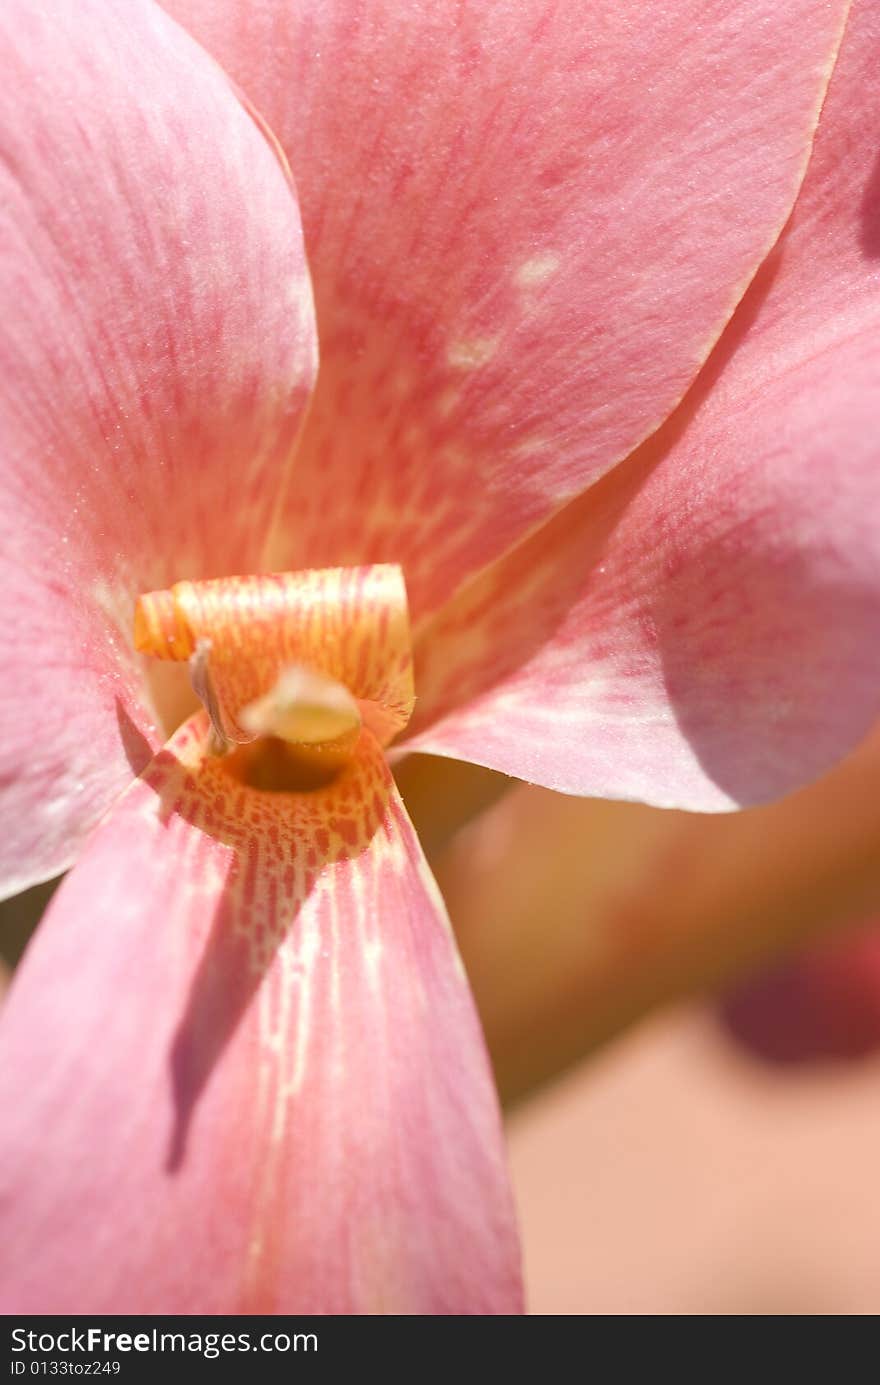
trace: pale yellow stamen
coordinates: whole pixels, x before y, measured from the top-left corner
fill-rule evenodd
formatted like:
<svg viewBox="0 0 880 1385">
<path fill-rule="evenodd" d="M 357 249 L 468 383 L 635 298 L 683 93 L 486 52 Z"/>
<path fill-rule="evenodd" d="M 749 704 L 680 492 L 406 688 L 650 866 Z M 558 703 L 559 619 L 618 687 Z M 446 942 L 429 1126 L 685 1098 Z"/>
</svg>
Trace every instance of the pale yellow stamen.
<svg viewBox="0 0 880 1385">
<path fill-rule="evenodd" d="M 245 730 L 256 736 L 274 736 L 291 744 L 310 746 L 328 745 L 357 732 L 361 724 L 361 714 L 356 700 L 345 686 L 328 675 L 301 665 L 292 665 L 284 669 L 268 693 L 245 706 L 239 714 L 239 721 Z"/>
</svg>

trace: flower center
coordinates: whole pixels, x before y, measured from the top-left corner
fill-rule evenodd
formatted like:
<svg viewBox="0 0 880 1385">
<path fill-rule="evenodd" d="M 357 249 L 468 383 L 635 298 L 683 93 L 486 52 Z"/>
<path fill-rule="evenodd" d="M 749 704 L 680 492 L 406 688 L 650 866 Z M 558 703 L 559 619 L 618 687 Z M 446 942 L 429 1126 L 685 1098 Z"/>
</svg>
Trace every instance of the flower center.
<svg viewBox="0 0 880 1385">
<path fill-rule="evenodd" d="M 255 788 L 304 790 L 325 783 L 356 755 L 362 733 L 370 733 L 385 747 L 407 723 L 413 706 L 412 660 L 405 589 L 401 570 L 392 564 L 176 583 L 170 590 L 150 592 L 138 598 L 133 622 L 137 650 L 165 660 L 188 661 L 193 686 L 211 718 L 214 752 L 223 756 L 230 773 Z"/>
</svg>

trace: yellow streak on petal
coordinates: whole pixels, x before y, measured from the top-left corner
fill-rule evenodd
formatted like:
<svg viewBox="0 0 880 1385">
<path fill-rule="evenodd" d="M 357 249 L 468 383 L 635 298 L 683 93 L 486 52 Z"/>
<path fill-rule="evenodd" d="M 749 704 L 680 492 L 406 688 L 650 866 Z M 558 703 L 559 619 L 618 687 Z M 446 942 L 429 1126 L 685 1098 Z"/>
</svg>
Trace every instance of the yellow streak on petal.
<svg viewBox="0 0 880 1385">
<path fill-rule="evenodd" d="M 137 599 L 134 616 L 134 642 L 136 650 L 161 659 L 177 661 L 188 659 L 195 649 L 195 640 L 184 615 L 177 605 L 173 589 L 169 591 L 157 591 L 144 594 Z"/>
<path fill-rule="evenodd" d="M 526 290 L 534 288 L 542 284 L 552 277 L 558 271 L 561 262 L 559 255 L 552 251 L 545 251 L 525 261 L 518 266 L 514 277 L 519 287 Z"/>
</svg>

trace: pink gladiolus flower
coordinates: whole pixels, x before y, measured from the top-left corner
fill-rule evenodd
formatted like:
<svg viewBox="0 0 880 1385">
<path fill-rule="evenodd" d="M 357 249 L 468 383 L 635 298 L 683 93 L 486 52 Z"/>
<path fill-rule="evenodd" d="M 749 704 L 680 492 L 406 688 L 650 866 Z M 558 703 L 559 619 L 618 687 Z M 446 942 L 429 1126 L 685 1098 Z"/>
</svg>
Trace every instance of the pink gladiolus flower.
<svg viewBox="0 0 880 1385">
<path fill-rule="evenodd" d="M 493 1087 L 475 1014 L 441 901 L 387 767 L 386 747 L 463 757 L 563 791 L 717 810 L 771 797 L 813 776 L 860 740 L 877 711 L 877 353 L 875 12 L 844 0 L 593 1 L 584 9 L 523 0 L 471 7 L 439 1 L 174 0 L 163 14 L 151 0 L 56 0 L 46 7 L 8 0 L 0 15 L 3 349 L 3 866 L 10 893 L 72 865 L 4 1005 L 0 1072 L 3 1307 L 10 1312 L 516 1312 L 522 1306 L 517 1243 Z M 190 661 L 208 712 L 187 714 L 169 740 L 159 726 L 157 676 L 131 641 L 137 598 L 139 648 Z"/>
</svg>

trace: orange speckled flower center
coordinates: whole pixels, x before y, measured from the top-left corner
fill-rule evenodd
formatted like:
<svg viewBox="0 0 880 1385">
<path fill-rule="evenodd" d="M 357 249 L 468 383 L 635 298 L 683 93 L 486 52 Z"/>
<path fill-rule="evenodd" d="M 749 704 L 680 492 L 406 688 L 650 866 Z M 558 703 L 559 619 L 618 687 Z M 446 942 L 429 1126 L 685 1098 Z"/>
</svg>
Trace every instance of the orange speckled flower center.
<svg viewBox="0 0 880 1385">
<path fill-rule="evenodd" d="M 318 781 L 352 758 L 364 727 L 385 747 L 407 723 L 414 703 L 411 647 L 405 587 L 400 569 L 392 564 L 176 583 L 171 589 L 141 595 L 134 611 L 135 648 L 158 658 L 189 662 L 193 684 L 209 712 L 221 747 L 240 746 L 230 757 L 230 769 L 258 787 L 272 788 L 285 780 L 293 749 L 299 777 L 315 773 Z"/>
</svg>

